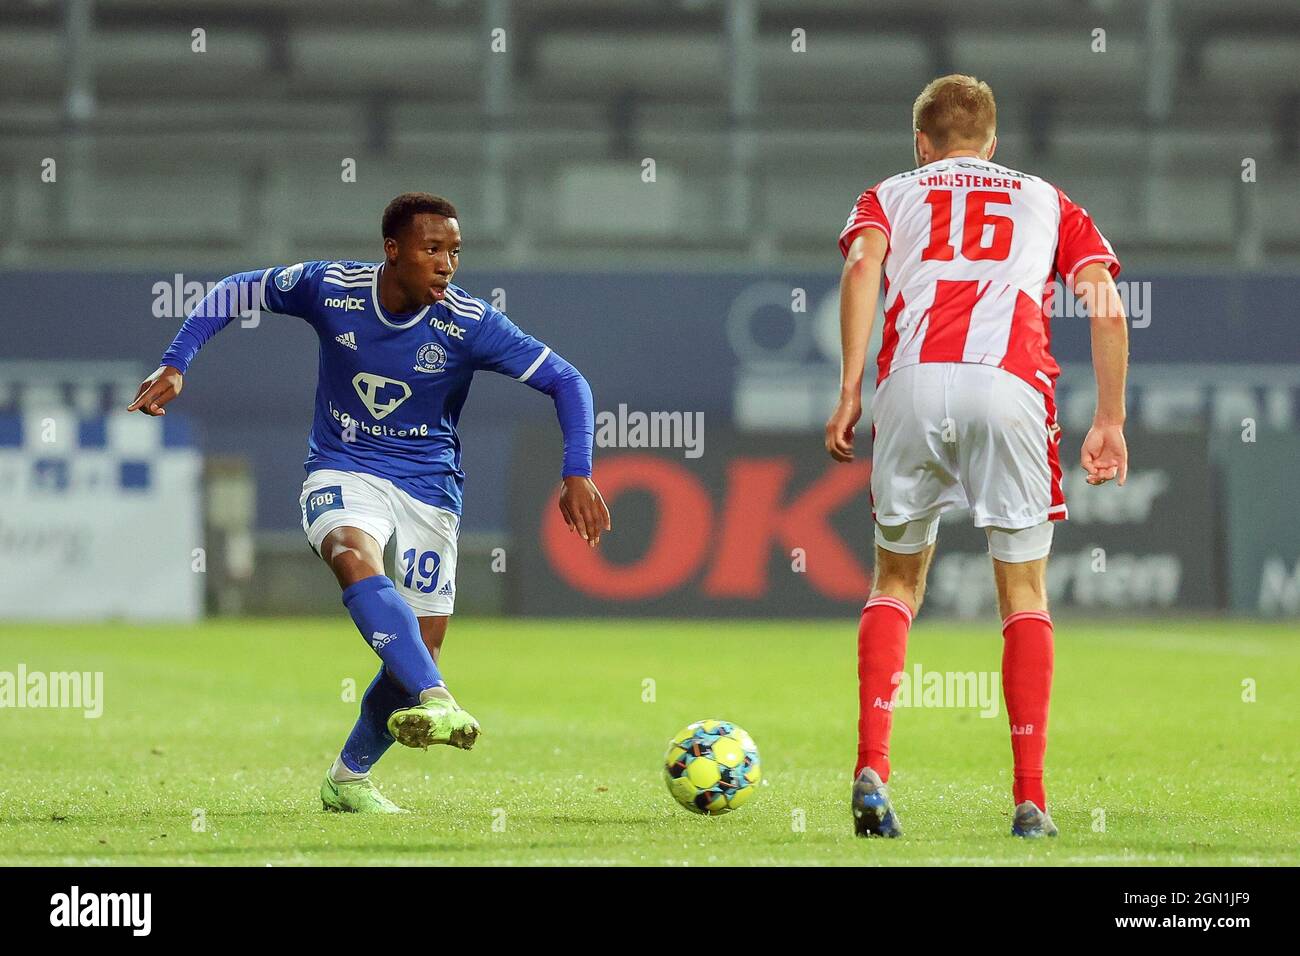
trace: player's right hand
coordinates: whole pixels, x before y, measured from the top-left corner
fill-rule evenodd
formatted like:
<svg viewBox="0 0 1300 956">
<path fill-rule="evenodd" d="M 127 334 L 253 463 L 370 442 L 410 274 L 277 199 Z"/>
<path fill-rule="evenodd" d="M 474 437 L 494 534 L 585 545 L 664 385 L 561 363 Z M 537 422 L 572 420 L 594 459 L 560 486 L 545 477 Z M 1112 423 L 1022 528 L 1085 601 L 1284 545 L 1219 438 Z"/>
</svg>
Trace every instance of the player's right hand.
<svg viewBox="0 0 1300 956">
<path fill-rule="evenodd" d="M 166 414 L 164 406 L 172 400 L 181 392 L 183 385 L 183 375 L 177 368 L 170 366 L 161 366 L 140 384 L 136 397 L 127 408 L 127 412 L 138 411 L 151 416 L 160 416 Z"/>
<path fill-rule="evenodd" d="M 612 531 L 612 524 L 608 508 L 594 482 L 585 476 L 572 475 L 564 477 L 558 505 L 570 530 L 579 534 L 593 548 L 599 544 L 602 531 Z"/>
<path fill-rule="evenodd" d="M 841 398 L 825 429 L 825 447 L 833 459 L 840 462 L 850 462 L 854 459 L 853 447 L 855 427 L 862 414 L 861 398 L 856 396 L 846 396 Z"/>
<path fill-rule="evenodd" d="M 1128 463 L 1128 454 L 1122 426 L 1093 424 L 1085 438 L 1081 450 L 1081 463 L 1087 474 L 1087 482 L 1092 485 L 1100 485 L 1117 478 L 1117 484 L 1123 486 L 1126 479 Z"/>
</svg>

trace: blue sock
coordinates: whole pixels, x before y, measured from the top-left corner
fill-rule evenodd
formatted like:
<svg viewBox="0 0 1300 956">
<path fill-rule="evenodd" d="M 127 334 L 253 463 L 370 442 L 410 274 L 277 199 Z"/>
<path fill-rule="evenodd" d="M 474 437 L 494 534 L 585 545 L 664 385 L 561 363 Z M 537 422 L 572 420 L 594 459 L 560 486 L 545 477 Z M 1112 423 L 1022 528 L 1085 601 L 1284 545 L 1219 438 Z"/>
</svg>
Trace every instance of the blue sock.
<svg viewBox="0 0 1300 956">
<path fill-rule="evenodd" d="M 375 575 L 352 584 L 342 592 L 342 599 L 362 636 L 381 659 L 394 680 L 407 694 L 417 697 L 424 690 L 444 684 L 442 677 L 420 635 L 418 620 L 412 610 L 398 595 L 392 581 L 385 575 Z"/>
<path fill-rule="evenodd" d="M 395 710 L 413 706 L 419 699 L 407 694 L 388 673 L 386 667 L 382 666 L 362 698 L 359 716 L 341 752 L 340 759 L 347 768 L 355 773 L 367 773 L 394 742 L 386 728 L 387 719 Z"/>
</svg>

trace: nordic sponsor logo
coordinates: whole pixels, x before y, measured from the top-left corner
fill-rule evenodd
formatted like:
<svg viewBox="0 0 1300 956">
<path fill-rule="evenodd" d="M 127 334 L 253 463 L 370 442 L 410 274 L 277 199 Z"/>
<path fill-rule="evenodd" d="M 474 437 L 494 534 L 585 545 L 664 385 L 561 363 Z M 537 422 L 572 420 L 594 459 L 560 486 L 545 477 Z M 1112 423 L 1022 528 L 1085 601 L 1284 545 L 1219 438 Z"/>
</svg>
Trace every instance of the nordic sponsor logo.
<svg viewBox="0 0 1300 956">
<path fill-rule="evenodd" d="M 298 282 L 304 270 L 304 263 L 300 262 L 283 269 L 277 274 L 274 281 L 277 288 L 282 292 L 288 293 Z"/>
<path fill-rule="evenodd" d="M 77 885 L 73 885 L 68 893 L 57 893 L 50 897 L 51 909 L 49 920 L 51 927 L 130 927 L 134 936 L 148 936 L 151 931 L 152 894 L 147 892 L 121 893 L 82 893 Z"/>
<path fill-rule="evenodd" d="M 377 421 L 394 412 L 412 394 L 410 386 L 404 382 L 369 372 L 359 372 L 353 379 L 354 388 L 364 404 Z M 401 394 L 391 394 L 394 387 Z"/>
<path fill-rule="evenodd" d="M 444 333 L 450 338 L 461 340 L 464 338 L 465 328 L 457 325 L 453 322 L 445 321 L 435 316 L 430 319 L 430 326 L 437 331 Z"/>
<path fill-rule="evenodd" d="M 414 370 L 427 373 L 438 373 L 444 370 L 447 359 L 446 351 L 436 343 L 431 342 L 425 344 L 419 349 Z"/>
<path fill-rule="evenodd" d="M 334 341 L 352 350 L 357 351 L 357 346 L 355 336 L 355 332 L 349 331 L 336 336 Z"/>
<path fill-rule="evenodd" d="M 357 311 L 364 310 L 365 304 L 364 300 L 360 298 L 352 296 L 345 296 L 341 297 L 325 297 L 323 304 L 328 307 L 340 309 L 347 311 Z"/>
<path fill-rule="evenodd" d="M 372 633 L 370 640 L 372 647 L 377 651 L 381 650 L 397 637 L 396 633 L 389 634 L 377 631 Z"/>
</svg>

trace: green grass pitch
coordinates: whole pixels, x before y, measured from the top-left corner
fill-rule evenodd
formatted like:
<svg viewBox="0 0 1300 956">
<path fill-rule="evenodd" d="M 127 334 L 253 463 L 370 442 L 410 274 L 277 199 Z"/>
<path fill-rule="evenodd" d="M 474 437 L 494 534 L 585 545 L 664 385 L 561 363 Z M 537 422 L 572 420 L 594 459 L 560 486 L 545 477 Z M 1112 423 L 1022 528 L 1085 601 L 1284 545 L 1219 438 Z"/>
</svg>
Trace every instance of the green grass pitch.
<svg viewBox="0 0 1300 956">
<path fill-rule="evenodd" d="M 374 774 L 384 793 L 415 812 L 396 819 L 323 814 L 316 792 L 356 713 L 342 697 L 345 679 L 363 690 L 375 669 L 374 658 L 342 614 L 322 619 L 226 621 L 191 627 L 0 625 L 0 671 L 103 671 L 105 712 L 96 720 L 70 710 L 0 709 L 0 864 L 360 864 L 804 864 L 1293 865 L 1300 861 L 1300 638 L 1293 626 L 1201 620 L 1129 623 L 1060 622 L 1047 775 L 1058 840 L 1028 843 L 1010 838 L 1009 735 L 1004 711 L 983 719 L 976 709 L 899 708 L 895 724 L 892 789 L 906 837 L 895 841 L 854 839 L 847 807 L 856 718 L 855 622 L 543 622 L 468 618 L 453 621 L 442 663 L 452 688 L 485 726 L 475 751 L 391 749 Z M 734 720 L 753 734 L 762 754 L 765 782 L 749 805 L 728 816 L 705 819 L 676 807 L 662 781 L 661 758 L 669 737 L 692 720 L 713 716 Z M 996 626 L 922 621 L 911 632 L 908 670 L 997 671 L 1002 645 Z M 1243 700 L 1243 682 L 1253 682 L 1255 701 Z"/>
</svg>

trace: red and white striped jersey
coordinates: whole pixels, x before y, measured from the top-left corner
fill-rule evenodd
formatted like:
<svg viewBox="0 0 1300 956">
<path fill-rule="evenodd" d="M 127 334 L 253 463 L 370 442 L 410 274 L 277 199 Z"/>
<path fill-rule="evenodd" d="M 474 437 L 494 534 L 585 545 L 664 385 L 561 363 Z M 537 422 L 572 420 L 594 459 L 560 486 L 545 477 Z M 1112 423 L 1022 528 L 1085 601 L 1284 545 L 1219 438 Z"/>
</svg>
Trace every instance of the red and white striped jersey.
<svg viewBox="0 0 1300 956">
<path fill-rule="evenodd" d="M 1078 270 L 1092 262 L 1105 262 L 1114 277 L 1120 273 L 1119 261 L 1087 213 L 1053 185 L 1037 177 L 976 158 L 959 157 L 942 160 L 894 176 L 863 192 L 856 202 L 838 241 L 843 255 L 861 229 L 878 228 L 889 240 L 884 266 L 885 323 L 879 356 L 877 384 L 896 369 L 923 362 L 961 362 L 994 365 L 1017 375 L 1050 397 L 1060 370 L 1050 352 L 1050 308 L 1056 274 L 1063 276 L 1069 289 Z"/>
</svg>

